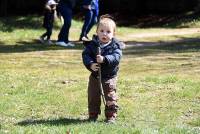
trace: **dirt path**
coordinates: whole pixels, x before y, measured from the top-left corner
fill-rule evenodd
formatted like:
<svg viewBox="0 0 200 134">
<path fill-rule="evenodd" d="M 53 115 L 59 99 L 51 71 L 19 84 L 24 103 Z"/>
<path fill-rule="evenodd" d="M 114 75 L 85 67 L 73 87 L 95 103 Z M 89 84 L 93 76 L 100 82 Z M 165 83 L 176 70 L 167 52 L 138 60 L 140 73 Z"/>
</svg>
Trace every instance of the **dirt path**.
<svg viewBox="0 0 200 134">
<path fill-rule="evenodd" d="M 141 38 L 154 38 L 164 36 L 175 36 L 188 35 L 197 34 L 199 33 L 200 35 L 200 28 L 182 28 L 180 29 L 162 29 L 158 31 L 159 30 L 153 31 L 151 30 L 147 32 L 142 32 L 140 33 L 128 34 L 125 39 L 125 37 L 120 40 L 127 40 L 136 39 L 138 39 L 137 38 L 141 40 Z M 182 40 L 167 41 L 151 42 L 137 42 L 137 40 L 136 40 L 135 44 L 134 42 L 128 42 L 126 43 L 127 47 L 132 46 L 147 46 L 164 45 L 174 43 L 184 42 L 199 41 L 200 39 L 186 39 Z"/>
</svg>

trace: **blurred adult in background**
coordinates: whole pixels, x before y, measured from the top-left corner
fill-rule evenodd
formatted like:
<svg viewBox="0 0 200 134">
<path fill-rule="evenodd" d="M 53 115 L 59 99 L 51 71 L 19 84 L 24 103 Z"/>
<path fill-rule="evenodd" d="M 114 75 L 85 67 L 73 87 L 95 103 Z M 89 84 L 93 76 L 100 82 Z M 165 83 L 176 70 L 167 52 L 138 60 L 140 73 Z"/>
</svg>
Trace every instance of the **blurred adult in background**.
<svg viewBox="0 0 200 134">
<path fill-rule="evenodd" d="M 58 41 L 57 39 L 56 45 L 65 46 L 63 47 L 68 47 L 68 46 L 72 47 L 75 45 L 71 43 L 68 38 L 69 38 L 69 30 L 71 26 L 72 16 L 73 9 L 76 3 L 76 0 L 60 0 L 58 6 L 58 10 L 63 18 L 64 19 L 64 23 L 62 27 L 58 36 Z"/>
<path fill-rule="evenodd" d="M 93 26 L 97 21 L 98 16 L 99 12 L 99 0 L 83 0 L 83 7 L 85 14 L 85 18 L 84 22 L 80 36 L 79 41 L 85 41 L 89 40 L 88 34 Z"/>
<path fill-rule="evenodd" d="M 56 7 L 57 3 L 53 0 L 47 0 L 45 6 L 43 25 L 43 26 L 46 30 L 46 32 L 45 33 L 41 35 L 39 39 L 41 43 L 46 43 L 50 45 L 53 44 L 51 40 L 50 39 L 52 34 L 54 19 L 56 11 Z"/>
</svg>

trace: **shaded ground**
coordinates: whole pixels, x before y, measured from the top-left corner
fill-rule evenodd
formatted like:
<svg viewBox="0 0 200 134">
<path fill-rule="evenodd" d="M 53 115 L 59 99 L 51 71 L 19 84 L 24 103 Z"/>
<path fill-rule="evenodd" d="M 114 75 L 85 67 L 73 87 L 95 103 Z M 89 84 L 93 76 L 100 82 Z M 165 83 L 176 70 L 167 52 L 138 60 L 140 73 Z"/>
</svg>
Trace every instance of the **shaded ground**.
<svg viewBox="0 0 200 134">
<path fill-rule="evenodd" d="M 185 12 L 187 13 L 167 15 L 152 14 L 147 15 L 133 16 L 126 14 L 121 15 L 115 14 L 114 15 L 117 20 L 118 24 L 118 25 L 125 26 L 131 26 L 143 28 L 148 27 L 164 27 L 177 28 L 184 27 L 186 28 L 188 26 L 181 26 L 182 23 L 185 23 L 190 22 L 194 20 L 199 19 L 199 15 L 200 13 L 196 12 Z"/>
</svg>

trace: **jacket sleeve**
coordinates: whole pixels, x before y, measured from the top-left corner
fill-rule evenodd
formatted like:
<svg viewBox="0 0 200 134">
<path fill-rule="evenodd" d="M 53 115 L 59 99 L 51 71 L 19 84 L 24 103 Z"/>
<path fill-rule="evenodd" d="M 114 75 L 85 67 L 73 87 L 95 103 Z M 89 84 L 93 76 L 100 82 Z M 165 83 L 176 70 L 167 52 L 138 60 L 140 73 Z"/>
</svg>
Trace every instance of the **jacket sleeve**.
<svg viewBox="0 0 200 134">
<path fill-rule="evenodd" d="M 105 64 L 108 64 L 108 66 L 114 66 L 118 65 L 122 56 L 122 52 L 120 48 L 118 48 L 114 50 L 112 54 L 108 55 L 105 56 Z"/>
<path fill-rule="evenodd" d="M 87 45 L 82 53 L 82 57 L 83 63 L 88 70 L 91 71 L 92 71 L 90 67 L 92 63 L 96 63 L 95 62 L 92 57 L 92 52 L 90 47 L 88 46 Z"/>
</svg>

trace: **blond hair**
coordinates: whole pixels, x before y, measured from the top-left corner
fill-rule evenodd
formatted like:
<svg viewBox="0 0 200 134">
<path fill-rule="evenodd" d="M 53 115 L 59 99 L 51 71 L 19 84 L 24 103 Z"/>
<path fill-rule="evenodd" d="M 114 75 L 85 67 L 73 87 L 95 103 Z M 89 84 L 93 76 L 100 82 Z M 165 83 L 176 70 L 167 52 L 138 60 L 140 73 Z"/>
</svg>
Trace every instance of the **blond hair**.
<svg viewBox="0 0 200 134">
<path fill-rule="evenodd" d="M 111 27 L 113 28 L 113 33 L 115 33 L 116 29 L 116 24 L 113 19 L 113 17 L 107 14 L 105 15 L 103 15 L 101 16 L 99 21 L 97 25 L 97 31 L 100 25 Z"/>
</svg>

